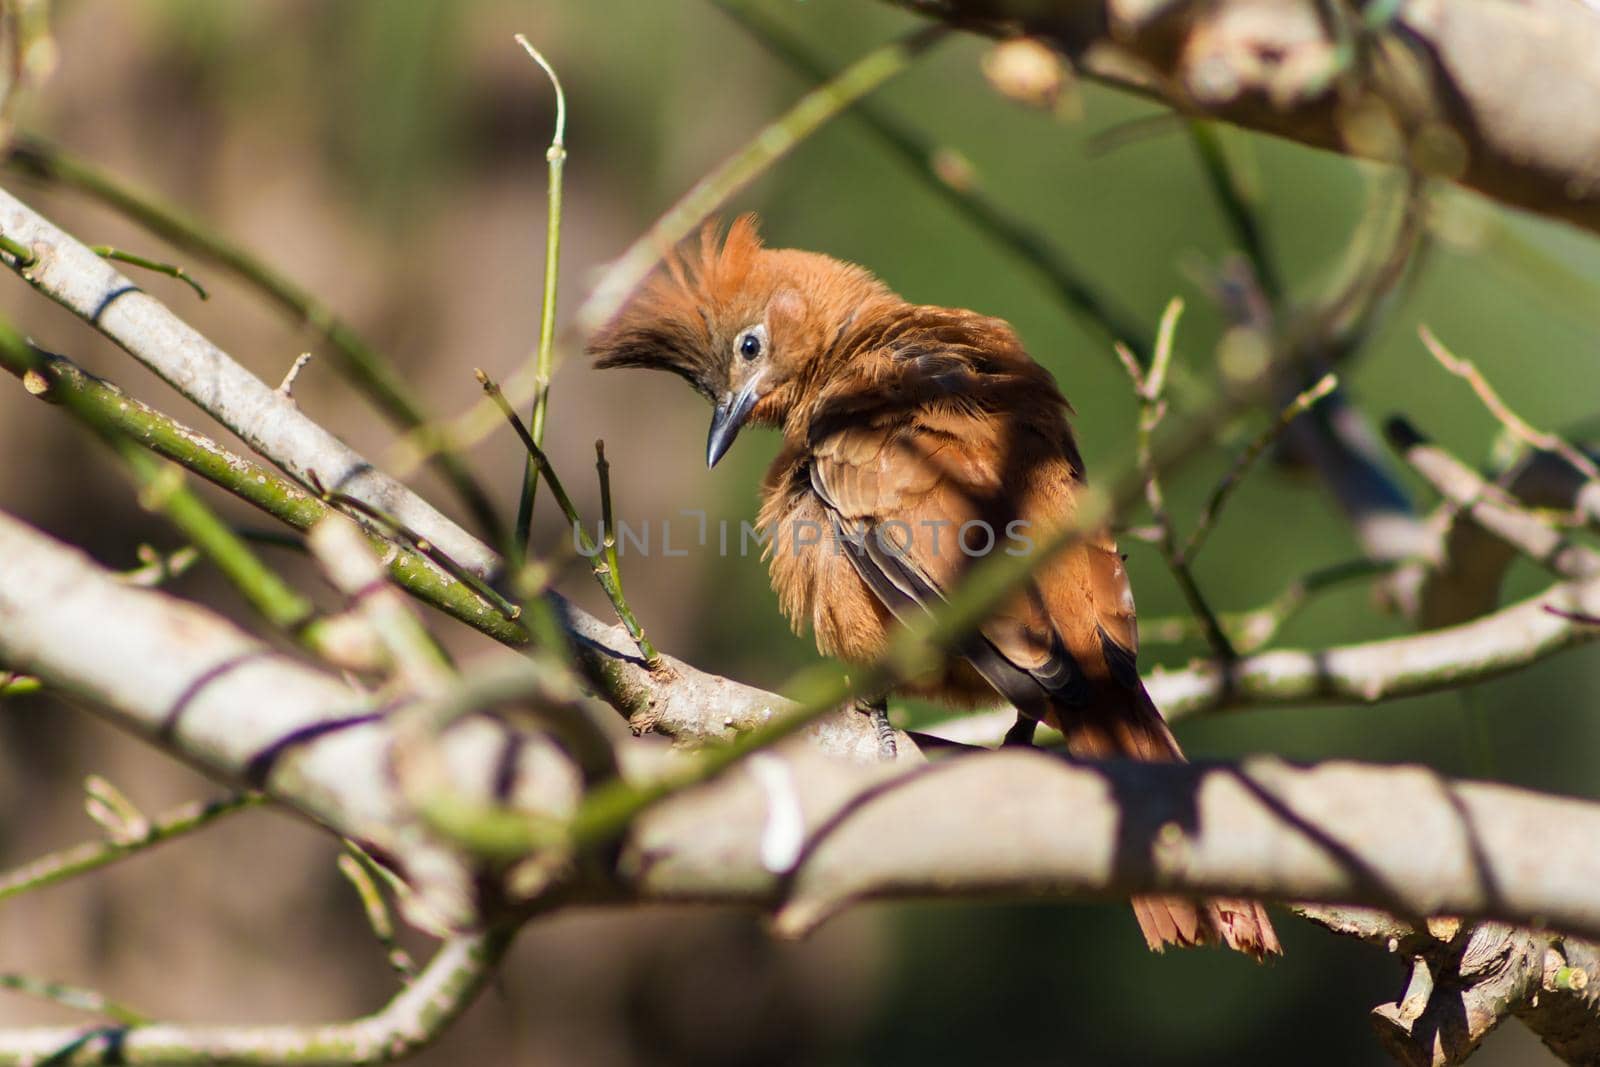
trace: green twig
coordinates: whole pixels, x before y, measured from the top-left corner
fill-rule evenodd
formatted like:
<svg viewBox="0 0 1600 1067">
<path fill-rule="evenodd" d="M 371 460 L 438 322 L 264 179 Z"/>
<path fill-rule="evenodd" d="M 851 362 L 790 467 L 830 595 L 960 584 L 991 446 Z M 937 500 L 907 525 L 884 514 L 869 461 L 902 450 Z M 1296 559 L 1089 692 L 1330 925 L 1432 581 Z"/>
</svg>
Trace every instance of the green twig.
<svg viewBox="0 0 1600 1067">
<path fill-rule="evenodd" d="M 1174 298 L 1168 305 L 1161 319 L 1155 350 L 1148 372 L 1142 372 L 1133 354 L 1120 344 L 1115 347 L 1132 381 L 1140 406 L 1137 434 L 1137 464 L 1144 481 L 1145 496 L 1158 533 L 1156 543 L 1215 656 L 1224 663 L 1237 659 L 1237 654 L 1211 606 L 1202 593 L 1179 546 L 1176 526 L 1167 508 L 1153 445 L 1154 434 L 1166 412 L 1164 389 L 1173 354 L 1176 324 L 1183 307 L 1181 299 Z"/>
<path fill-rule="evenodd" d="M 9 697 L 24 697 L 37 692 L 44 688 L 44 683 L 30 674 L 19 674 L 15 671 L 0 671 L 0 700 L 4 700 Z"/>
<path fill-rule="evenodd" d="M 522 610 L 481 579 L 464 568 L 426 538 L 381 509 L 346 493 L 328 490 L 312 472 L 311 484 L 325 502 L 357 513 L 386 530 L 396 539 L 401 540 L 493 606 L 507 621 L 514 622 L 521 616 Z"/>
<path fill-rule="evenodd" d="M 200 829 L 224 816 L 261 803 L 264 799 L 260 794 L 244 793 L 206 802 L 194 802 L 174 809 L 146 823 L 143 833 L 135 838 L 86 842 L 48 855 L 17 868 L 0 874 L 0 901 L 95 870 L 164 842 Z"/>
<path fill-rule="evenodd" d="M 106 245 L 93 245 L 90 249 L 103 258 L 126 263 L 169 276 L 184 282 L 191 287 L 201 300 L 209 300 L 209 295 L 205 288 L 181 266 L 156 261 Z"/>
<path fill-rule="evenodd" d="M 530 460 L 540 471 L 548 484 L 560 510 L 571 525 L 582 552 L 589 561 L 593 572 L 627 631 L 637 646 L 650 669 L 658 669 L 661 664 L 660 654 L 649 640 L 623 595 L 616 570 L 608 566 L 608 560 L 601 559 L 601 550 L 584 529 L 581 517 L 547 457 L 495 382 L 479 368 L 474 373 L 488 397 L 498 407 L 527 450 Z"/>
<path fill-rule="evenodd" d="M 139 489 L 139 503 L 148 510 L 162 514 L 205 554 L 271 625 L 293 635 L 314 649 L 319 647 L 324 634 L 315 618 L 315 606 L 258 559 L 242 539 L 187 487 L 181 470 L 153 458 L 98 406 L 85 400 L 81 393 L 64 389 L 60 394 L 61 403 L 119 454 Z M 8 324 L 0 323 L 0 364 L 19 376 L 48 374 L 49 364 Z"/>
<path fill-rule="evenodd" d="M 113 1000 L 94 990 L 57 981 L 37 979 L 22 974 L 0 974 L 0 988 L 55 1003 L 65 1007 L 99 1016 L 127 1026 L 143 1025 L 149 1021 L 146 1015 L 126 1005 Z"/>
<path fill-rule="evenodd" d="M 414 979 L 417 972 L 415 961 L 398 942 L 388 906 L 378 886 L 376 877 L 382 870 L 368 854 L 353 842 L 345 840 L 346 853 L 338 858 L 338 868 L 356 891 L 373 934 L 385 952 L 388 963 L 405 985 Z"/>
<path fill-rule="evenodd" d="M 162 514 L 207 556 L 270 625 L 298 638 L 316 651 L 322 644 L 314 605 L 270 568 L 187 485 L 180 469 L 155 459 L 127 437 L 117 433 L 107 438 L 120 455 L 141 487 L 139 502 L 148 510 Z"/>
<path fill-rule="evenodd" d="M 605 455 L 603 438 L 595 441 L 597 477 L 602 509 L 601 540 L 605 555 L 605 564 L 611 574 L 619 595 L 623 594 L 610 483 L 610 465 Z"/>
<path fill-rule="evenodd" d="M 48 402 L 66 405 L 69 401 L 90 408 L 119 431 L 156 454 L 172 460 L 251 505 L 301 531 L 307 531 L 330 512 L 327 505 L 278 472 L 231 453 L 207 437 L 136 400 L 108 382 L 87 373 L 63 357 L 35 351 L 38 362 L 22 376 L 27 391 Z M 452 579 L 411 547 L 377 540 L 392 551 L 387 565 L 391 579 L 414 596 L 508 645 L 525 645 L 529 633 L 482 598 L 473 584 Z M 242 535 L 258 541 L 282 536 L 262 531 Z"/>
<path fill-rule="evenodd" d="M 664 252 L 686 237 L 700 221 L 745 187 L 807 137 L 870 92 L 909 67 L 915 59 L 947 34 L 943 27 L 935 26 L 919 30 L 876 48 L 806 94 L 783 115 L 765 127 L 747 145 L 699 181 L 616 260 L 581 306 L 576 321 L 585 335 L 610 320 L 659 261 Z"/>
<path fill-rule="evenodd" d="M 393 422 L 428 439 L 430 459 L 496 544 L 505 543 L 505 527 L 488 495 L 477 482 L 469 466 L 444 436 L 430 431 L 431 422 L 394 366 L 325 304 L 239 245 L 229 242 L 194 219 L 142 192 L 137 192 L 86 163 L 41 140 L 21 136 L 13 141 L 5 162 L 15 171 L 71 188 L 115 210 L 177 248 L 209 259 L 256 289 L 288 315 L 311 326 L 331 347 L 334 365 Z"/>
<path fill-rule="evenodd" d="M 23 270 L 33 266 L 37 263 L 37 257 L 30 248 L 10 237 L 0 234 L 0 250 L 13 258 L 12 266 L 16 269 Z"/>
<path fill-rule="evenodd" d="M 554 89 L 557 107 L 554 133 L 546 154 L 548 165 L 548 208 L 544 283 L 542 296 L 539 339 L 534 369 L 536 394 L 531 413 L 530 433 L 534 442 L 542 446 L 548 407 L 553 361 L 562 210 L 562 181 L 566 152 L 564 141 L 566 121 L 566 100 L 561 83 L 552 65 L 519 33 L 515 39 L 547 75 Z M 528 553 L 532 515 L 540 472 L 531 455 L 526 461 L 515 531 L 516 560 Z"/>
</svg>

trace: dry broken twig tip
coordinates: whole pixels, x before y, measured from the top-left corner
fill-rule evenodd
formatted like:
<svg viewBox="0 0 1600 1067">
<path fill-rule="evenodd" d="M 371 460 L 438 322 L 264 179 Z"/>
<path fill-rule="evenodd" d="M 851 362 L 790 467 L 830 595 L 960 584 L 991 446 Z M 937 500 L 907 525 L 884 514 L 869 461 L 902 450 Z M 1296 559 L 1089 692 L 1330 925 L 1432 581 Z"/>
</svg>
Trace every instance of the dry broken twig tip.
<svg viewBox="0 0 1600 1067">
<path fill-rule="evenodd" d="M 293 400 L 293 388 L 300 374 L 313 358 L 313 353 L 307 351 L 300 354 L 293 362 L 285 374 L 276 391 L 287 398 Z"/>
</svg>

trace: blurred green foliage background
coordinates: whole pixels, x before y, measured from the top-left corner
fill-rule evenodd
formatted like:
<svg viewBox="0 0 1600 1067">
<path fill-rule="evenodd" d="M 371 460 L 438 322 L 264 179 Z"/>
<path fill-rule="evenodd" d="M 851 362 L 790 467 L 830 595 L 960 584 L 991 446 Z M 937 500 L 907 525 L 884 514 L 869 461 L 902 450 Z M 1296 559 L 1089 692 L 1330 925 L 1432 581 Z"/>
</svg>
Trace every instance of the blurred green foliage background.
<svg viewBox="0 0 1600 1067">
<path fill-rule="evenodd" d="M 788 105 L 806 85 L 708 2 L 409 0 L 60 0 L 55 15 L 60 68 L 25 100 L 19 122 L 207 219 L 313 288 L 396 358 L 441 415 L 475 401 L 474 365 L 508 377 L 534 343 L 543 241 L 544 152 L 554 111 L 547 85 L 510 39 L 525 32 L 561 70 L 571 107 L 562 310 L 567 317 L 601 267 L 695 180 Z M 949 904 L 863 908 L 798 946 L 770 942 L 754 916 L 676 911 L 559 917 L 527 932 L 501 984 L 425 1063 L 1382 1063 L 1363 1015 L 1403 989 L 1398 963 L 1282 915 L 1286 959 L 1265 969 L 1218 953 L 1148 956 L 1123 905 Z M 280 816 L 258 812 L 91 881 L 0 906 L 0 965 L 101 986 L 158 1013 L 184 1018 L 322 1018 L 368 1010 L 390 981 L 333 866 L 330 842 Z M 1208 383 L 1224 318 L 1193 278 L 1230 252 L 1228 232 L 1177 123 L 1099 152 L 1096 137 L 1159 112 L 1128 96 L 1086 85 L 1074 121 L 1023 108 L 990 90 L 979 70 L 983 41 L 953 38 L 876 98 L 882 106 L 969 161 L 988 196 L 1054 244 L 1149 329 L 1173 294 L 1187 298 L 1176 358 Z M 1600 254 L 1593 239 L 1442 188 L 1422 276 L 1343 375 L 1352 397 L 1374 420 L 1400 411 L 1467 460 L 1484 461 L 1497 428 L 1467 390 L 1433 364 L 1415 337 L 1420 322 L 1478 365 L 1536 426 L 1571 429 L 1596 416 Z M 848 116 L 803 145 L 729 209 L 760 211 L 769 243 L 813 248 L 868 265 L 907 297 L 1007 317 L 1070 396 L 1090 475 L 1125 471 L 1133 450 L 1134 398 L 1103 337 L 1078 320 L 1005 248 L 955 215 Z M 1180 739 L 1197 759 L 1269 751 L 1291 758 L 1405 761 L 1562 792 L 1598 796 L 1597 654 L 1582 651 L 1466 692 L 1364 708 L 1279 709 L 1181 724 Z M 714 473 L 703 469 L 704 403 L 671 377 L 591 371 L 570 334 L 554 384 L 548 447 L 590 515 L 592 440 L 606 438 L 620 519 L 690 531 L 687 508 L 736 524 L 755 512 L 755 485 L 776 440 L 750 434 Z M 104 771 L 152 810 L 205 787 L 79 712 L 44 697 L 0 707 L 0 863 L 7 865 L 89 833 L 74 797 L 83 772 Z M 759 560 L 698 552 L 623 558 L 631 602 L 659 645 L 701 666 L 772 688 L 815 654 L 782 623 Z M 137 511 L 119 476 L 57 414 L 0 389 L 0 505 L 122 567 L 140 542 L 172 545 L 170 532 Z M 1197 571 L 1220 610 L 1254 608 L 1304 572 L 1360 554 L 1347 525 L 1313 476 L 1267 463 L 1237 493 Z M 1327 291 L 1381 170 L 1227 129 L 1224 146 L 1258 195 L 1264 230 L 1297 299 Z M 147 285 L 269 381 L 310 342 L 239 287 L 188 264 L 216 293 L 204 306 L 163 278 Z M 840 64 L 912 24 L 889 6 L 852 0 L 750 0 Z M 81 325 L 10 280 L 0 300 L 39 339 L 186 419 L 196 415 Z M 1321 597 L 1279 640 L 1313 647 L 1403 632 L 1358 585 Z M 331 429 L 380 456 L 393 435 L 326 370 L 313 363 L 296 394 Z M 85 240 L 169 255 L 118 219 L 56 190 L 17 188 Z M 1182 613 L 1182 600 L 1153 549 L 1131 542 L 1129 565 L 1146 619 Z M 598 614 L 605 609 L 544 500 L 538 543 L 566 564 L 560 586 Z M 1232 454 L 1222 442 L 1191 463 L 1169 495 L 1184 525 Z M 521 465 L 507 433 L 475 451 L 474 463 L 512 511 Z M 1510 1026 L 1477 1062 L 1539 1063 L 1545 1052 Z M 201 570 L 176 589 L 244 614 L 226 588 Z M 0 1024 L 57 1016 L 32 1004 L 0 999 Z M 1144 664 L 1181 664 L 1203 648 L 1149 646 Z M 1543 577 L 1519 565 L 1506 595 L 1527 595 Z M 483 644 L 440 624 L 462 655 Z M 1403 473 L 1419 509 L 1433 500 Z"/>
</svg>

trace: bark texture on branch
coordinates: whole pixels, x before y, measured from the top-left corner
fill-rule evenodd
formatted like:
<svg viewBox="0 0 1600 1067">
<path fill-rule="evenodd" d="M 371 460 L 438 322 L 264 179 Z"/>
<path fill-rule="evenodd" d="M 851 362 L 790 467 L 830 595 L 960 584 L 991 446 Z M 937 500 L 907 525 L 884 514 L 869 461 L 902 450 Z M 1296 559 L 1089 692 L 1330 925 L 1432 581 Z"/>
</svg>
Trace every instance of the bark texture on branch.
<svg viewBox="0 0 1600 1067">
<path fill-rule="evenodd" d="M 1116 896 L 1154 890 L 1368 904 L 1404 914 L 1480 915 L 1600 934 L 1600 805 L 1492 785 L 1451 782 L 1428 770 L 1336 763 L 1301 769 L 1267 758 L 1236 766 L 1076 764 L 1036 750 L 979 753 L 928 764 L 911 757 L 890 765 L 857 763 L 799 737 L 651 810 L 634 828 L 621 863 L 621 896 L 645 900 L 703 900 L 779 907 L 782 925 L 800 931 L 857 899 L 935 896 Z M 0 571 L 0 659 L 93 699 L 116 723 L 151 737 L 221 778 L 259 787 L 312 818 L 371 844 L 455 913 L 432 912 L 464 926 L 480 921 L 488 870 L 439 837 L 412 811 L 389 765 L 394 729 L 352 689 L 321 671 L 271 652 L 217 616 L 160 592 L 126 586 L 83 556 L 10 519 L 0 517 L 0 553 L 17 565 Z M 500 768 L 498 734 L 465 724 L 444 738 L 463 786 Z M 549 780 L 555 766 L 524 761 L 514 766 L 509 801 L 543 813 L 560 807 Z M 627 744 L 624 772 L 648 776 L 660 760 Z M 612 898 L 619 887 L 582 884 L 572 890 Z"/>
<path fill-rule="evenodd" d="M 1032 0 L 895 0 L 902 6 L 982 33 L 1039 35 L 1060 47 L 1089 75 L 1151 95 L 1186 113 L 1208 116 L 1331 150 L 1418 166 L 1514 206 L 1600 230 L 1600 84 L 1600 16 L 1591 5 L 1565 0 L 1405 0 L 1391 24 L 1368 33 L 1352 13 L 1340 27 L 1328 20 L 1357 6 L 1305 0 L 1095 0 L 1042 4 Z"/>
<path fill-rule="evenodd" d="M 1440 1067 L 1465 1062 L 1494 1027 L 1515 1015 L 1567 1063 L 1600 1062 L 1600 992 L 1588 985 L 1600 955 L 1595 943 L 1497 922 L 1434 922 L 1415 927 L 1379 915 L 1352 926 L 1345 911 L 1335 909 L 1307 916 L 1339 932 L 1386 944 L 1411 962 L 1410 978 L 1402 997 L 1374 1009 L 1372 1020 L 1381 1042 L 1400 1063 Z M 1494 485 L 1442 449 L 1428 443 L 1399 417 L 1390 422 L 1389 437 L 1407 461 L 1444 499 L 1431 524 L 1439 531 L 1439 549 L 1428 564 L 1416 564 L 1421 591 L 1417 622 L 1425 629 L 1462 623 L 1494 610 L 1504 574 L 1519 554 L 1562 576 L 1582 580 L 1600 571 L 1600 556 L 1530 507 L 1555 509 L 1590 522 L 1597 486 L 1565 459 L 1551 452 L 1530 452 Z"/>
<path fill-rule="evenodd" d="M 1381 767 L 1339 761 L 1307 768 L 1264 757 L 1231 766 L 1075 763 L 1037 750 L 1007 750 L 962 756 L 923 766 L 860 767 L 799 746 L 776 757 L 787 773 L 739 771 L 644 816 L 626 860 L 631 886 L 641 898 L 777 904 L 782 927 L 798 932 L 858 900 L 958 895 L 1113 896 L 1155 890 L 1316 901 L 1354 901 L 1406 915 L 1495 915 L 1588 932 L 1600 929 L 1600 857 L 1591 846 L 1600 830 L 1600 805 L 1488 784 L 1453 782 L 1421 767 Z M 801 845 L 787 857 L 773 842 L 780 812 L 793 803 L 801 813 Z"/>
<path fill-rule="evenodd" d="M 1371 1021 L 1379 1040 L 1398 1062 L 1415 1067 L 1447 1067 L 1465 1062 L 1499 1024 L 1514 1016 L 1526 1025 L 1565 1063 L 1594 1064 L 1600 1056 L 1600 991 L 1591 980 L 1600 957 L 1593 943 L 1545 930 L 1511 926 L 1497 921 L 1464 922 L 1451 916 L 1414 924 L 1368 908 L 1312 906 L 1295 908 L 1304 917 L 1340 935 L 1356 938 L 1387 950 L 1408 964 L 1409 972 L 1401 996 L 1372 1010 Z"/>
<path fill-rule="evenodd" d="M 262 790 L 305 816 L 359 841 L 400 869 L 417 894 L 407 914 L 419 925 L 440 932 L 477 925 L 479 897 L 463 854 L 427 831 L 398 795 L 389 766 L 389 732 L 381 720 L 379 703 L 331 674 L 300 662 L 203 608 L 157 592 L 126 585 L 84 556 L 0 512 L 0 644 L 0 662 L 27 666 L 50 685 L 86 698 L 116 722 L 220 780 Z M 471 729 L 450 738 L 452 766 L 477 767 L 481 779 L 492 779 L 499 752 L 495 736 Z"/>
</svg>

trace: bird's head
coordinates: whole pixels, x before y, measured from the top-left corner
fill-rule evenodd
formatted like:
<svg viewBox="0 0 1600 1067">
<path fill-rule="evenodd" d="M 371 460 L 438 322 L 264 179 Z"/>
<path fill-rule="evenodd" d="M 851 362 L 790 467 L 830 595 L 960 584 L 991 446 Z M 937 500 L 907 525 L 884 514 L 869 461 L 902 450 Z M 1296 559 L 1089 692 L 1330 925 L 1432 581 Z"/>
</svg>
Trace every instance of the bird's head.
<svg viewBox="0 0 1600 1067">
<path fill-rule="evenodd" d="M 599 368 L 640 367 L 667 370 L 684 378 L 715 406 L 707 446 L 707 464 L 714 467 L 746 423 L 780 427 L 807 388 L 815 388 L 816 376 L 856 315 L 872 301 L 890 296 L 884 286 L 864 269 L 814 253 L 763 248 L 753 215 L 738 218 L 720 242 L 716 222 L 707 223 L 697 245 L 669 254 L 664 265 L 612 322 L 596 334 L 587 347 Z"/>
</svg>

